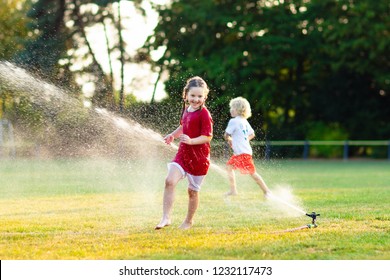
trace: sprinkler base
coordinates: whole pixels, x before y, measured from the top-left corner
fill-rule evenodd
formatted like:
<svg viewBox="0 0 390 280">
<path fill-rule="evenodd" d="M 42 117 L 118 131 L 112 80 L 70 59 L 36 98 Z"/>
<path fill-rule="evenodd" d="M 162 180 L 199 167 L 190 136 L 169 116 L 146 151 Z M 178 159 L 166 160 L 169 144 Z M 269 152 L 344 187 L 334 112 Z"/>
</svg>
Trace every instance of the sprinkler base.
<svg viewBox="0 0 390 280">
<path fill-rule="evenodd" d="M 310 214 L 306 213 L 306 217 L 307 216 L 312 218 L 312 223 L 310 224 L 316 225 L 316 220 L 317 216 L 320 216 L 320 214 L 315 212 L 313 212 Z"/>
</svg>

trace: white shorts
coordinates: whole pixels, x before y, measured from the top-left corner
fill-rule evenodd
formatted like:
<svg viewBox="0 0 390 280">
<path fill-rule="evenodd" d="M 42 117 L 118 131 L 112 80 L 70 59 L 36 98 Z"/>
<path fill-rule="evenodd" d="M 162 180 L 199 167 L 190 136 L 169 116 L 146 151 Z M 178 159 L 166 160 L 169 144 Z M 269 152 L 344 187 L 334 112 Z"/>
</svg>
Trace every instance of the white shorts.
<svg viewBox="0 0 390 280">
<path fill-rule="evenodd" d="M 180 179 L 185 179 L 183 178 L 187 177 L 189 184 L 188 188 L 194 191 L 199 192 L 201 188 L 201 186 L 205 177 L 205 175 L 199 176 L 192 175 L 186 172 L 179 164 L 175 162 L 170 162 L 172 163 L 168 163 L 168 170 L 174 166 L 178 168 L 180 171 L 182 175 L 182 178 Z"/>
</svg>

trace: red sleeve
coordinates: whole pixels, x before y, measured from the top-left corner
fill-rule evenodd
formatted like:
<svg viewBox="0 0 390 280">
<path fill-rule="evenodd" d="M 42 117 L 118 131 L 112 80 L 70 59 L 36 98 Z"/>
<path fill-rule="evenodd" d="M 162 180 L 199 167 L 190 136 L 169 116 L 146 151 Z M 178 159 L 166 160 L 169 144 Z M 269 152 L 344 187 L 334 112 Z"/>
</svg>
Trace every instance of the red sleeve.
<svg viewBox="0 0 390 280">
<path fill-rule="evenodd" d="M 212 137 L 213 133 L 213 121 L 210 113 L 207 108 L 204 107 L 202 110 L 201 121 L 201 135 L 205 136 Z"/>
</svg>

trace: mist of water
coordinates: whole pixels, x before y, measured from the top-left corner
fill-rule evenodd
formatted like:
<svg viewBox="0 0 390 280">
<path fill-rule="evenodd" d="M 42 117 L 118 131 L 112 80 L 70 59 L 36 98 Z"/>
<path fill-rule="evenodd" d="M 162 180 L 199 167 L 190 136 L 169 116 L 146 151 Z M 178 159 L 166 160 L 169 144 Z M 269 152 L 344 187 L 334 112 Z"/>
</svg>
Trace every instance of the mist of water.
<svg viewBox="0 0 390 280">
<path fill-rule="evenodd" d="M 129 156 L 137 153 L 142 156 L 149 155 L 149 160 L 165 151 L 169 153 L 178 150 L 177 144 L 166 145 L 161 135 L 153 130 L 145 127 L 134 120 L 120 117 L 113 113 L 101 108 L 88 109 L 83 106 L 81 101 L 71 96 L 62 89 L 33 76 L 25 70 L 7 62 L 0 62 L 0 89 L 12 94 L 16 100 L 23 98 L 28 99 L 34 108 L 39 111 L 45 116 L 47 124 L 54 123 L 53 141 L 56 149 L 67 149 L 73 152 L 78 149 L 84 153 L 88 151 L 97 155 L 125 155 Z M 272 193 L 269 198 L 273 206 L 286 212 L 293 216 L 307 213 L 299 206 L 300 202 L 292 194 L 290 186 L 272 188 Z M 212 162 L 210 168 L 227 179 L 227 174 L 225 169 Z M 74 145 L 68 141 L 73 135 Z M 59 139 L 67 140 L 57 140 L 56 135 L 60 135 Z"/>
<path fill-rule="evenodd" d="M 271 205 L 277 209 L 282 211 L 289 216 L 296 216 L 305 215 L 306 211 L 303 210 L 301 206 L 301 201 L 297 197 L 293 195 L 292 191 L 292 187 L 288 185 L 277 185 L 272 189 L 272 193 L 269 196 L 269 200 L 274 203 Z"/>
<path fill-rule="evenodd" d="M 104 109 L 96 108 L 96 112 L 100 114 L 106 118 L 112 121 L 113 124 L 119 128 L 130 133 L 136 132 L 138 136 L 144 139 L 148 139 L 157 143 L 161 145 L 164 141 L 162 135 L 150 129 L 144 127 L 138 123 L 130 123 L 129 121 L 117 116 L 114 114 Z M 225 169 L 212 162 L 211 161 L 210 167 L 220 175 L 226 177 L 227 174 Z M 172 142 L 168 147 L 175 151 L 178 151 L 178 146 Z"/>
<path fill-rule="evenodd" d="M 34 76 L 25 70 L 8 62 L 0 62 L 0 90 L 12 95 L 15 103 L 23 103 L 26 99 L 28 103 L 27 107 L 33 114 L 38 111 L 43 118 L 39 126 L 33 123 L 34 128 L 25 134 L 29 141 L 38 142 L 40 146 L 49 149 L 52 154 L 65 155 L 131 157 L 137 155 L 141 156 L 154 154 L 162 154 L 169 151 L 168 147 L 163 143 L 161 135 L 148 128 L 144 127 L 133 119 L 126 119 L 118 117 L 104 109 L 85 108 L 81 100 L 74 97 L 68 92 L 54 85 L 48 83 Z M 30 127 L 25 126 L 18 130 L 21 134 Z M 30 122 L 27 117 L 23 124 Z M 155 152 L 158 148 L 159 153 Z"/>
</svg>

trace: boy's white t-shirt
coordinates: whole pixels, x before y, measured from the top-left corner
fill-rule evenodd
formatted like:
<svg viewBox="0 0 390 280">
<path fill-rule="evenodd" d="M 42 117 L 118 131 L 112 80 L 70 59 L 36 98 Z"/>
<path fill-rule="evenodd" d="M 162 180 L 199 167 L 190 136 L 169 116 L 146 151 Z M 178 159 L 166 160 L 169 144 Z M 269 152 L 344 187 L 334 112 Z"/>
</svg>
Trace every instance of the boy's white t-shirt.
<svg viewBox="0 0 390 280">
<path fill-rule="evenodd" d="M 246 119 L 240 116 L 236 116 L 235 118 L 230 119 L 227 127 L 225 131 L 227 134 L 231 135 L 232 139 L 232 145 L 233 151 L 235 155 L 244 154 L 248 154 L 252 155 L 252 149 L 250 145 L 248 136 L 254 134 L 254 130 Z"/>
</svg>

